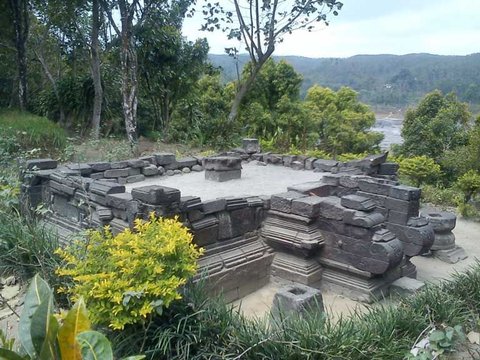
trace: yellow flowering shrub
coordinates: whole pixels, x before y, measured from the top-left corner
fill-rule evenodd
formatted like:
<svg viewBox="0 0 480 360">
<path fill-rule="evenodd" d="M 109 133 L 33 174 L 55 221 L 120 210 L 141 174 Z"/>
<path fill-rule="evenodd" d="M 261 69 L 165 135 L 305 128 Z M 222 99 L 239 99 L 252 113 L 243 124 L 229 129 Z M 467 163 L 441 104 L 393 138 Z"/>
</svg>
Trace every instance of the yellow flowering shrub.
<svg viewBox="0 0 480 360">
<path fill-rule="evenodd" d="M 181 298 L 178 288 L 185 284 L 187 279 L 196 273 L 197 261 L 203 250 L 196 247 L 192 242 L 192 234 L 176 219 L 156 218 L 152 212 L 148 221 L 136 220 L 134 232 L 128 229 L 114 236 L 108 226 L 102 231 L 89 231 L 86 241 L 78 241 L 65 249 L 60 249 L 56 251 L 64 260 L 67 266 L 57 270 L 59 275 L 72 278 L 74 286 L 60 290 L 65 291 L 75 299 L 83 297 L 90 311 L 92 323 L 109 325 L 112 329 L 123 329 L 125 325 L 144 322 L 155 312 L 159 313 L 173 301 Z"/>
</svg>

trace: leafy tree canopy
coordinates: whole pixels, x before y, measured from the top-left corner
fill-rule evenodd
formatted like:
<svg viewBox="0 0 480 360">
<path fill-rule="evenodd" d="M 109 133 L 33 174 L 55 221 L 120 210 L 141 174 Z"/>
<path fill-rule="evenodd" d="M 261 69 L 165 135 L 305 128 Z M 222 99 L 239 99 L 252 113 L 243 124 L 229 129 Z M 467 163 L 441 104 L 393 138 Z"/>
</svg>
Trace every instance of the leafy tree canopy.
<svg viewBox="0 0 480 360">
<path fill-rule="evenodd" d="M 402 147 L 402 152 L 406 155 L 414 156 L 425 155 L 438 160 L 446 151 L 454 149 L 467 143 L 468 137 L 467 133 L 470 124 L 471 114 L 466 103 L 461 103 L 453 93 L 444 96 L 441 91 L 437 90 L 426 95 L 416 108 L 411 108 L 406 112 L 402 132 L 404 143 Z"/>
<path fill-rule="evenodd" d="M 355 91 L 347 87 L 342 87 L 336 92 L 328 88 L 315 85 L 307 91 L 306 101 L 306 105 L 313 120 L 318 133 L 319 147 L 323 150 L 331 153 L 334 155 L 351 152 L 358 153 L 372 151 L 376 149 L 383 138 L 383 134 L 375 132 L 367 131 L 375 124 L 375 116 L 368 106 L 359 102 Z"/>
</svg>

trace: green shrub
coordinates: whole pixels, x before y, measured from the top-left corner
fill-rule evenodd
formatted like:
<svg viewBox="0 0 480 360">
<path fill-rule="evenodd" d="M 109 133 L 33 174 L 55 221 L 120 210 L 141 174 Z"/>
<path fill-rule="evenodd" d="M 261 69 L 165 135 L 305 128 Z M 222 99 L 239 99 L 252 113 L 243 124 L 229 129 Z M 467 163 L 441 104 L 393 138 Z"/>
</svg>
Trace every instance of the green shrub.
<svg viewBox="0 0 480 360">
<path fill-rule="evenodd" d="M 469 202 L 475 195 L 479 193 L 480 189 L 480 174 L 474 170 L 470 170 L 464 174 L 457 180 L 457 184 L 458 188 L 462 191 L 464 195 L 464 199 L 465 203 Z"/>
<path fill-rule="evenodd" d="M 462 202 L 462 193 L 455 188 L 446 188 L 438 187 L 434 185 L 427 185 L 422 186 L 422 201 L 428 203 L 444 206 L 455 207 Z"/>
<path fill-rule="evenodd" d="M 7 152 L 13 154 L 21 150 L 25 151 L 29 151 L 35 148 L 41 149 L 43 153 L 47 153 L 60 151 L 65 147 L 67 140 L 66 134 L 64 130 L 56 124 L 45 118 L 28 113 L 10 110 L 5 110 L 0 112 L 0 143 L 1 151 Z"/>
<path fill-rule="evenodd" d="M 407 182 L 417 187 L 423 184 L 432 184 L 436 182 L 440 177 L 442 173 L 439 165 L 432 159 L 425 156 L 415 156 L 417 157 L 406 158 L 400 159 L 399 164 L 400 166 L 399 171 L 399 175 Z"/>
<path fill-rule="evenodd" d="M 66 262 L 66 267 L 57 269 L 59 275 L 73 278 L 74 286 L 63 290 L 77 299 L 83 297 L 91 311 L 91 316 L 94 323 L 108 325 L 114 329 L 122 329 L 126 324 L 147 323 L 152 315 L 159 312 L 181 297 L 178 289 L 196 272 L 196 261 L 202 252 L 192 242 L 192 236 L 184 226 L 175 219 L 158 219 L 152 213 L 148 221 L 136 220 L 135 233 L 128 229 L 114 236 L 108 227 L 101 231 L 90 231 L 87 242 L 79 241 L 64 250 L 57 251 Z"/>
</svg>

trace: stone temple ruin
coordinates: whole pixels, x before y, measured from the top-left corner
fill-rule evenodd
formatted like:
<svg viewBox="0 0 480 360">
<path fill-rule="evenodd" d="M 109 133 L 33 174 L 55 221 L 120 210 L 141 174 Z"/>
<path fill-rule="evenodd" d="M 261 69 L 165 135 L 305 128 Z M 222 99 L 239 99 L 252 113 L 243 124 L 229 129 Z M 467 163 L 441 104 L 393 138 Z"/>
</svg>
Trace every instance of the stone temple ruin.
<svg viewBox="0 0 480 360">
<path fill-rule="evenodd" d="M 434 228 L 425 217 L 419 217 L 420 189 L 398 184 L 396 180 L 397 164 L 387 162 L 387 153 L 344 163 L 301 156 L 261 153 L 256 139 L 245 139 L 243 147 L 212 158 L 193 157 L 177 160 L 173 154 L 157 154 L 127 161 L 105 162 L 59 166 L 56 161 L 45 159 L 27 161 L 22 177 L 22 195 L 24 212 L 43 203 L 52 212 L 45 220 L 56 227 L 62 237 L 81 229 L 110 225 L 115 233 L 132 226 L 135 218 L 146 218 L 152 211 L 161 216 L 177 216 L 194 234 L 194 242 L 207 250 L 199 262 L 199 277 L 204 276 L 212 291 L 222 292 L 227 300 L 239 299 L 267 284 L 271 275 L 315 288 L 330 287 L 354 299 L 369 301 L 387 294 L 392 283 L 403 277 L 416 278 L 416 268 L 409 260 L 430 250 L 435 238 Z M 317 181 L 289 186 L 284 192 L 270 196 L 234 196 L 203 201 L 198 196 L 182 196 L 180 189 L 156 185 L 142 185 L 143 180 L 161 176 L 165 173 L 186 173 L 205 170 L 205 181 L 224 181 L 241 177 L 241 161 L 289 167 L 296 170 L 321 172 Z M 130 192 L 126 192 L 125 184 L 138 183 Z M 452 238 L 447 236 L 451 248 Z"/>
</svg>

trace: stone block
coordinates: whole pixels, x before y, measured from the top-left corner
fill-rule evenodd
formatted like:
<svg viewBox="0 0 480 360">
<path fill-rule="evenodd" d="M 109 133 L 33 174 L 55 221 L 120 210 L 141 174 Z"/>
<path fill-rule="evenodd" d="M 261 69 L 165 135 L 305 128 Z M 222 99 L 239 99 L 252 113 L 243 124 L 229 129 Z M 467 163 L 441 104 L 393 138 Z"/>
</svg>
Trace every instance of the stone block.
<svg viewBox="0 0 480 360">
<path fill-rule="evenodd" d="M 68 164 L 66 165 L 69 169 L 80 173 L 81 176 L 87 176 L 91 174 L 93 170 L 92 170 L 91 166 L 85 163 L 75 163 L 71 164 Z"/>
<path fill-rule="evenodd" d="M 291 167 L 292 162 L 297 160 L 297 156 L 295 155 L 283 155 L 282 158 L 283 166 L 287 167 Z"/>
<path fill-rule="evenodd" d="M 281 319 L 293 314 L 300 315 L 307 315 L 309 311 L 323 312 L 324 310 L 322 294 L 318 289 L 297 283 L 285 286 L 279 289 L 275 295 L 273 300 L 272 315 Z"/>
<path fill-rule="evenodd" d="M 419 213 L 420 204 L 419 200 L 412 200 L 408 201 L 397 199 L 388 196 L 385 200 L 385 206 L 388 210 L 392 210 L 398 212 L 408 214 L 408 217 L 417 217 Z"/>
<path fill-rule="evenodd" d="M 92 173 L 90 176 L 91 179 L 94 180 L 99 180 L 104 178 L 104 173 L 102 172 L 95 172 L 97 173 Z"/>
<path fill-rule="evenodd" d="M 258 153 L 260 152 L 260 144 L 258 139 L 252 138 L 246 138 L 242 139 L 242 147 L 245 152 L 249 154 Z"/>
<path fill-rule="evenodd" d="M 313 170 L 314 166 L 313 168 L 313 164 L 317 159 L 318 158 L 310 157 L 306 159 L 305 160 L 305 170 Z"/>
<path fill-rule="evenodd" d="M 149 165 L 147 166 L 142 168 L 142 174 L 146 176 L 153 176 L 158 175 L 159 171 L 157 167 L 158 166 L 153 165 Z"/>
<path fill-rule="evenodd" d="M 131 183 L 140 182 L 145 180 L 145 176 L 143 174 L 139 174 L 137 175 L 131 175 L 126 178 L 126 183 Z"/>
<path fill-rule="evenodd" d="M 109 170 L 106 170 L 104 173 L 104 177 L 107 178 L 111 178 L 128 177 L 129 175 L 129 170 L 126 168 L 122 168 L 116 169 L 118 168 L 113 168 Z"/>
<path fill-rule="evenodd" d="M 345 211 L 343 218 L 344 223 L 360 227 L 367 228 L 371 228 L 381 224 L 385 222 L 385 218 L 382 214 L 375 212 L 371 212 L 367 213 L 362 211 L 355 211 Z"/>
<path fill-rule="evenodd" d="M 342 197 L 341 200 L 341 205 L 347 208 L 348 208 L 361 211 L 367 211 L 365 212 L 372 211 L 377 206 L 375 202 L 371 199 L 354 194 L 350 194 L 352 195 L 347 195 Z"/>
<path fill-rule="evenodd" d="M 407 201 L 415 200 L 419 200 L 421 195 L 421 190 L 418 188 L 408 186 L 404 185 L 398 185 L 396 186 L 392 186 L 388 195 L 393 198 L 402 200 Z"/>
<path fill-rule="evenodd" d="M 157 153 L 153 155 L 155 156 L 156 164 L 162 166 L 171 164 L 176 162 L 176 159 L 174 154 L 170 153 Z"/>
<path fill-rule="evenodd" d="M 370 193 L 361 191 L 359 191 L 355 194 L 359 196 L 368 198 L 374 201 L 378 208 L 379 207 L 385 208 L 385 204 L 387 196 Z"/>
<path fill-rule="evenodd" d="M 230 211 L 238 209 L 247 207 L 249 205 L 247 199 L 243 197 L 227 197 L 225 198 L 226 202 L 226 210 Z"/>
<path fill-rule="evenodd" d="M 339 181 L 339 185 L 348 188 L 354 189 L 359 188 L 359 181 L 363 180 L 367 177 L 360 175 L 345 175 L 341 174 L 340 177 Z"/>
<path fill-rule="evenodd" d="M 455 248 L 455 236 L 451 231 L 443 232 L 436 232 L 434 228 L 435 235 L 435 239 L 433 244 L 431 247 L 431 251 L 438 250 L 447 250 Z"/>
<path fill-rule="evenodd" d="M 192 157 L 186 157 L 178 160 L 177 159 L 177 164 L 180 166 L 178 167 L 184 169 L 182 168 L 188 167 L 188 168 L 198 165 L 198 161 L 196 158 Z"/>
<path fill-rule="evenodd" d="M 146 165 L 148 166 L 148 164 L 156 165 L 157 165 L 156 160 L 154 156 L 144 156 L 139 158 L 141 160 L 142 160 L 147 163 Z"/>
<path fill-rule="evenodd" d="M 99 219 L 103 222 L 107 222 L 113 219 L 113 215 L 112 210 L 106 207 L 100 207 L 100 206 L 96 208 L 96 211 Z"/>
<path fill-rule="evenodd" d="M 44 170 L 53 169 L 57 168 L 57 161 L 52 159 L 47 158 L 49 159 L 39 159 L 27 160 L 26 163 L 26 169 L 30 171 L 35 170 Z"/>
<path fill-rule="evenodd" d="M 243 235 L 246 233 L 256 230 L 256 225 L 254 217 L 255 213 L 254 209 L 248 207 L 239 209 L 230 212 L 230 217 L 232 232 L 232 236 L 235 237 Z"/>
<path fill-rule="evenodd" d="M 389 184 L 385 184 L 370 180 L 359 180 L 358 185 L 359 185 L 359 189 L 363 192 L 371 193 L 379 195 L 388 196 L 390 192 L 390 188 L 393 187 Z"/>
<path fill-rule="evenodd" d="M 324 172 L 336 172 L 338 169 L 339 162 L 334 160 L 330 160 L 318 159 L 314 161 L 313 166 L 314 169 Z"/>
<path fill-rule="evenodd" d="M 191 170 L 195 172 L 199 172 L 203 171 L 203 166 L 201 165 L 194 165 Z"/>
<path fill-rule="evenodd" d="M 319 215 L 322 204 L 322 198 L 315 196 L 310 196 L 302 198 L 292 200 L 291 211 L 294 214 L 311 218 L 315 218 Z"/>
<path fill-rule="evenodd" d="M 194 196 L 182 196 L 180 199 L 179 209 L 183 212 L 186 212 L 194 210 L 199 210 L 203 209 L 203 205 L 201 201 L 200 197 Z"/>
<path fill-rule="evenodd" d="M 219 220 L 214 216 L 208 216 L 202 219 L 191 223 L 191 227 L 194 237 L 194 243 L 199 246 L 206 246 L 214 243 L 218 241 L 219 231 Z"/>
<path fill-rule="evenodd" d="M 298 184 L 287 187 L 287 191 L 293 191 L 307 195 L 314 195 L 322 197 L 329 196 L 333 195 L 335 188 L 334 186 L 328 185 L 320 181 L 313 181 L 315 182 L 310 182 Z"/>
<path fill-rule="evenodd" d="M 268 163 L 266 164 L 282 165 L 283 163 L 283 156 L 279 154 L 269 154 L 264 156 L 264 162 Z"/>
<path fill-rule="evenodd" d="M 388 156 L 388 152 L 385 152 L 381 154 L 375 154 L 366 156 L 364 159 L 364 160 L 369 162 L 370 166 L 377 166 L 382 164 L 386 162 Z"/>
<path fill-rule="evenodd" d="M 402 243 L 405 255 L 412 257 L 422 254 L 428 251 L 432 245 L 435 237 L 433 229 L 429 224 L 416 226 L 408 226 L 386 222 L 386 228 L 394 233 Z"/>
<path fill-rule="evenodd" d="M 401 296 L 405 296 L 412 295 L 423 289 L 426 284 L 418 280 L 407 277 L 401 277 L 393 282 L 390 286 L 390 293 L 395 294 Z"/>
<path fill-rule="evenodd" d="M 141 201 L 148 204 L 157 205 L 167 205 L 176 202 L 180 202 L 180 191 L 177 189 L 156 185 L 151 185 L 135 188 L 133 188 L 131 192 L 133 199 Z"/>
<path fill-rule="evenodd" d="M 382 163 L 384 164 L 380 164 L 378 174 L 381 175 L 396 175 L 398 171 L 399 167 L 399 164 L 397 163 Z"/>
<path fill-rule="evenodd" d="M 148 165 L 148 163 L 141 159 L 129 159 L 131 160 L 127 160 L 128 167 L 133 168 L 142 168 Z"/>
<path fill-rule="evenodd" d="M 116 194 L 110 194 L 106 195 L 106 205 L 110 206 L 117 209 L 126 210 L 127 206 L 127 203 L 133 199 L 132 195 L 129 193 L 120 193 Z"/>
<path fill-rule="evenodd" d="M 176 160 L 175 162 L 171 162 L 173 163 L 163 165 L 164 169 L 168 171 L 168 170 L 172 170 L 176 173 L 179 173 L 175 171 L 178 170 L 179 170 L 180 166 L 178 162 L 177 164 Z"/>
<path fill-rule="evenodd" d="M 447 263 L 454 264 L 458 262 L 459 261 L 466 259 L 468 256 L 464 250 L 464 249 L 458 246 L 454 246 L 453 248 L 444 250 L 436 250 L 432 251 L 433 254 L 435 258 L 437 258 L 442 261 Z"/>
<path fill-rule="evenodd" d="M 123 169 L 128 167 L 128 162 L 126 161 L 115 161 L 110 163 L 111 169 Z"/>
<path fill-rule="evenodd" d="M 291 165 L 289 166 L 294 170 L 303 170 L 304 168 L 304 163 L 299 161 L 292 161 Z"/>
<path fill-rule="evenodd" d="M 218 199 L 212 200 L 208 200 L 203 202 L 203 211 L 206 215 L 215 213 L 226 210 L 226 199 L 222 198 Z"/>
<path fill-rule="evenodd" d="M 251 159 L 256 161 L 263 162 L 265 161 L 264 158 L 267 154 L 263 153 L 254 153 L 250 155 Z"/>
<path fill-rule="evenodd" d="M 345 211 L 352 211 L 344 208 L 341 204 L 340 198 L 334 197 L 326 197 L 322 199 L 322 203 L 320 207 L 320 216 L 327 219 L 338 220 L 343 220 Z"/>
<path fill-rule="evenodd" d="M 204 159 L 203 166 L 206 171 L 220 171 L 239 170 L 242 168 L 241 163 L 241 158 L 236 157 L 220 156 L 214 157 L 208 157 Z"/>
<path fill-rule="evenodd" d="M 454 213 L 442 211 L 423 211 L 422 209 L 421 216 L 427 219 L 432 226 L 435 232 L 448 232 L 454 229 L 456 225 L 456 221 L 457 217 Z"/>
<path fill-rule="evenodd" d="M 51 180 L 49 182 L 49 187 L 51 188 L 53 192 L 66 195 L 73 196 L 75 192 L 75 188 L 71 186 L 67 185 Z"/>
<path fill-rule="evenodd" d="M 296 199 L 302 198 L 307 196 L 306 195 L 295 191 L 288 191 L 288 192 L 272 195 L 271 198 L 270 209 L 285 213 L 292 213 L 292 201 Z"/>
<path fill-rule="evenodd" d="M 219 182 L 223 182 L 236 179 L 240 179 L 241 177 L 241 170 L 216 171 L 214 170 L 206 170 L 205 173 L 205 179 Z"/>
<path fill-rule="evenodd" d="M 403 225 L 407 225 L 409 220 L 413 215 L 410 214 L 386 209 L 388 210 L 387 221 L 390 223 Z"/>
<path fill-rule="evenodd" d="M 216 214 L 219 222 L 218 234 L 218 238 L 220 241 L 230 239 L 233 237 L 232 222 L 231 223 L 230 213 L 227 211 L 223 211 Z"/>
</svg>

